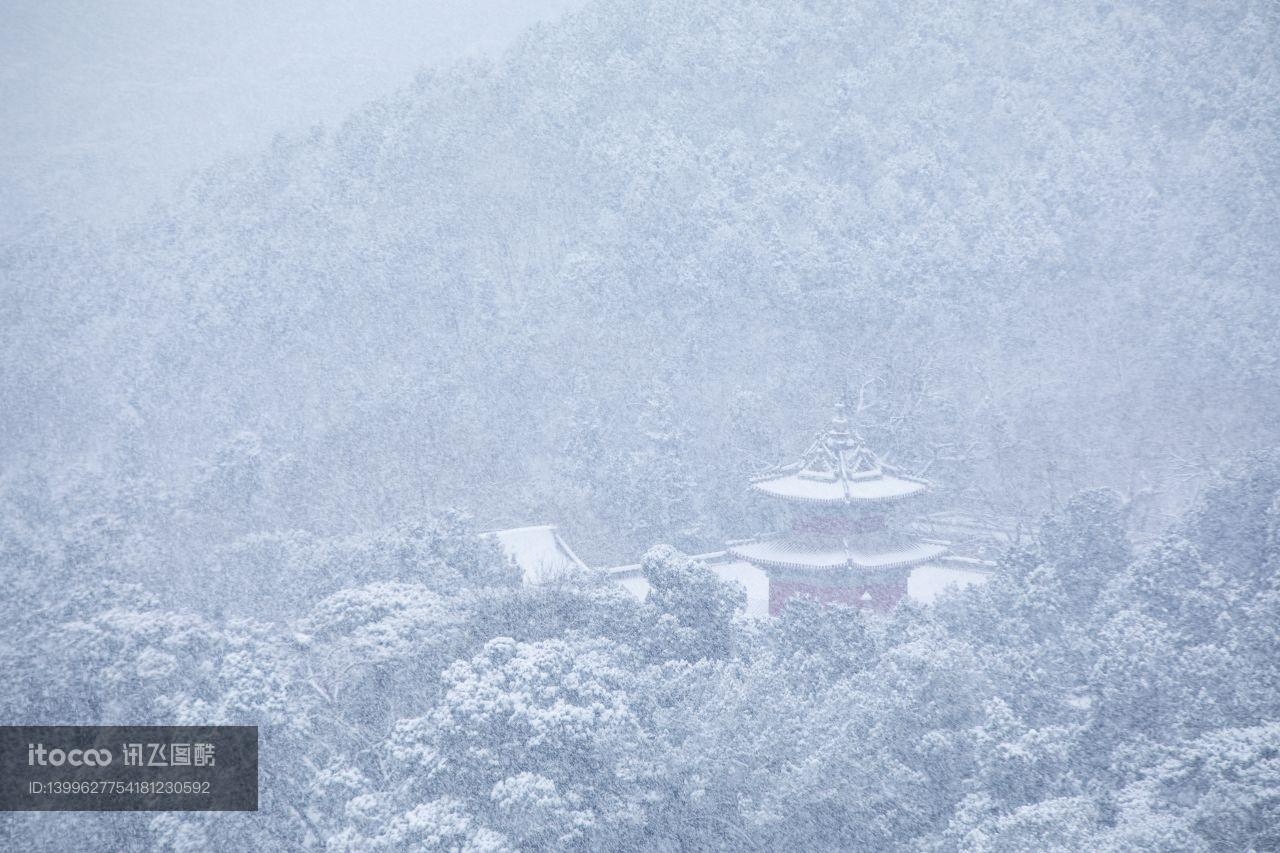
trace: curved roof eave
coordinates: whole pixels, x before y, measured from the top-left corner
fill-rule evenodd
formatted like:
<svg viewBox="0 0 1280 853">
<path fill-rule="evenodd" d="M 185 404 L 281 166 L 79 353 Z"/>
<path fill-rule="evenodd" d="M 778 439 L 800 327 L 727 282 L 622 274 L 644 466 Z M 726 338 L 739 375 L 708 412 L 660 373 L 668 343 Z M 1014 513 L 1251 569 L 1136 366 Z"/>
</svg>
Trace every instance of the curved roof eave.
<svg viewBox="0 0 1280 853">
<path fill-rule="evenodd" d="M 913 478 L 902 477 L 918 486 L 918 488 L 892 494 L 868 496 L 851 495 L 846 488 L 842 486 L 842 494 L 825 497 L 800 495 L 768 487 L 780 477 L 753 482 L 751 488 L 764 494 L 781 499 L 795 502 L 836 505 L 845 504 L 889 502 L 900 500 L 918 495 L 928 490 L 929 483 Z"/>
</svg>

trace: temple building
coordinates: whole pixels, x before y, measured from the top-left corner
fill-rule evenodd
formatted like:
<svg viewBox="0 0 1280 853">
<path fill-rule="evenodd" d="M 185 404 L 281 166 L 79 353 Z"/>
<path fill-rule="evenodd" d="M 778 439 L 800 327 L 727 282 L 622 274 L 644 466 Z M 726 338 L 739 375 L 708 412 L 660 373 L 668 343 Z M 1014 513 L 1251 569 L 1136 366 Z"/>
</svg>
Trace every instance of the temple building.
<svg viewBox="0 0 1280 853">
<path fill-rule="evenodd" d="M 754 478 L 752 488 L 789 509 L 789 529 L 778 535 L 729 546 L 727 553 L 761 569 L 768 577 L 768 614 L 778 615 L 792 596 L 805 595 L 824 602 L 889 611 L 908 593 L 908 581 L 914 568 L 936 560 L 948 550 L 942 541 L 922 539 L 910 531 L 912 500 L 928 491 L 930 482 L 901 472 L 881 460 L 850 427 L 840 406 L 829 428 L 818 436 L 797 462 Z"/>
<path fill-rule="evenodd" d="M 887 612 L 905 597 L 926 605 L 948 588 L 986 582 L 994 565 L 986 556 L 1002 549 L 1009 539 L 1005 528 L 954 510 L 915 517 L 932 484 L 923 479 L 907 475 L 881 460 L 852 428 L 838 405 L 835 417 L 797 462 L 752 479 L 751 488 L 788 511 L 785 532 L 727 544 L 726 549 L 691 556 L 720 578 L 740 584 L 746 591 L 745 614 L 760 618 L 779 615 L 793 596 L 806 595 L 823 602 Z M 544 583 L 585 568 L 552 525 L 491 532 L 506 553 L 521 567 L 527 583 Z M 650 590 L 638 564 L 602 568 L 611 578 L 642 600 Z M 937 538 L 945 535 L 956 547 Z"/>
</svg>

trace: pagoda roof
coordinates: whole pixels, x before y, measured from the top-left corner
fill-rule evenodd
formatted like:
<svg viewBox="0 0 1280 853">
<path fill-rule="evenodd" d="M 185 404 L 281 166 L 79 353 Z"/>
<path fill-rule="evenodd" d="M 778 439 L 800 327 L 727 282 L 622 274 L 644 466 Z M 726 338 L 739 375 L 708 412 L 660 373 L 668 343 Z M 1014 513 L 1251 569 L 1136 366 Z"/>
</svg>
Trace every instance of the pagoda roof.
<svg viewBox="0 0 1280 853">
<path fill-rule="evenodd" d="M 847 568 L 861 570 L 879 570 L 914 566 L 934 559 L 946 553 L 948 546 L 935 542 L 919 542 L 905 543 L 882 550 L 852 546 L 847 542 L 817 544 L 791 536 L 785 536 L 736 545 L 727 549 L 731 554 L 761 567 L 806 570 L 825 570 Z"/>
<path fill-rule="evenodd" d="M 842 407 L 838 405 L 836 416 L 828 430 L 820 434 L 796 463 L 776 469 L 753 479 L 752 488 L 768 495 L 792 501 L 825 504 L 845 504 L 897 500 L 925 491 L 930 487 L 929 481 L 907 475 L 882 460 L 868 448 L 860 435 L 850 429 L 843 415 Z"/>
</svg>

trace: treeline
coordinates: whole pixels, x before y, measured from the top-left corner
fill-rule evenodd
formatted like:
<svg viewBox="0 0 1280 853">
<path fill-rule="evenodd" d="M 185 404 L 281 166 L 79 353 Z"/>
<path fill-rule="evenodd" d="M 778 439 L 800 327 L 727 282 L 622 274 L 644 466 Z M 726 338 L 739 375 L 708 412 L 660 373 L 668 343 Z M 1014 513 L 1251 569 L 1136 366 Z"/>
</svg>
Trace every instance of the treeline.
<svg viewBox="0 0 1280 853">
<path fill-rule="evenodd" d="M 905 603 L 883 618 L 798 600 L 777 620 L 751 621 L 735 614 L 744 593 L 667 546 L 650 551 L 643 566 L 654 591 L 643 604 L 591 573 L 542 587 L 521 587 L 493 548 L 448 519 L 421 526 L 409 558 L 396 565 L 383 541 L 353 559 L 382 573 L 365 584 L 325 594 L 283 625 L 159 607 L 135 587 L 110 583 L 70 601 L 39 579 L 93 565 L 94 553 L 41 548 L 37 531 L 8 532 L 5 557 L 44 596 L 9 605 L 0 633 L 7 683 L 0 712 L 6 719 L 180 724 L 255 723 L 263 734 L 259 814 L 4 815 L 3 832 L 31 849 L 55 849 L 72 836 L 87 849 L 536 849 L 747 849 L 998 851 L 1264 850 L 1280 846 L 1280 646 L 1280 454 L 1241 459 L 1154 547 L 1136 553 L 1125 536 L 1124 504 L 1109 490 L 1080 493 L 1042 524 L 1037 539 L 1007 553 L 991 583 L 947 594 L 929 609 Z M 316 565 L 353 555 L 314 554 Z"/>
</svg>

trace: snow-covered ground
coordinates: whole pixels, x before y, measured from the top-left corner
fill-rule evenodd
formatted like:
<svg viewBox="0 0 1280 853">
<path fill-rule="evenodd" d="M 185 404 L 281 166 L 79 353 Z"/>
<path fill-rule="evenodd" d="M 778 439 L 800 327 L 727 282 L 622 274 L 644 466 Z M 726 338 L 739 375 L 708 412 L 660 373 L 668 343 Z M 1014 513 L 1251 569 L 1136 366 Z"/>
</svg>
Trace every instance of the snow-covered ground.
<svg viewBox="0 0 1280 853">
<path fill-rule="evenodd" d="M 926 564 L 913 569 L 908 581 L 908 595 L 922 603 L 932 603 L 943 590 L 950 587 L 962 587 L 985 582 L 989 576 L 987 572 L 938 564 Z M 754 616 L 764 616 L 768 614 L 769 582 L 764 572 L 751 564 L 741 561 L 710 564 L 710 569 L 723 579 L 736 581 L 747 590 L 746 614 Z M 618 582 L 639 599 L 646 596 L 649 588 L 647 581 L 637 572 L 620 573 Z"/>
<path fill-rule="evenodd" d="M 563 539 L 554 525 L 539 525 L 491 532 L 505 551 L 523 570 L 526 583 L 541 583 L 585 566 Z M 976 560 L 973 568 L 943 563 L 929 563 L 913 568 L 908 581 L 908 595 L 921 603 L 931 604 L 944 589 L 982 583 L 988 579 L 989 573 L 979 568 Z M 747 592 L 746 614 L 763 617 L 768 614 L 769 580 L 762 570 L 746 561 L 727 559 L 722 551 L 699 556 L 719 578 L 740 583 Z M 637 598 L 644 599 L 650 587 L 636 565 L 611 569 L 618 582 Z"/>
<path fill-rule="evenodd" d="M 989 576 L 989 572 L 939 564 L 926 564 L 913 569 L 908 581 L 908 596 L 922 603 L 932 603 L 943 590 L 952 587 L 961 588 L 976 584 L 985 583 Z"/>
</svg>

